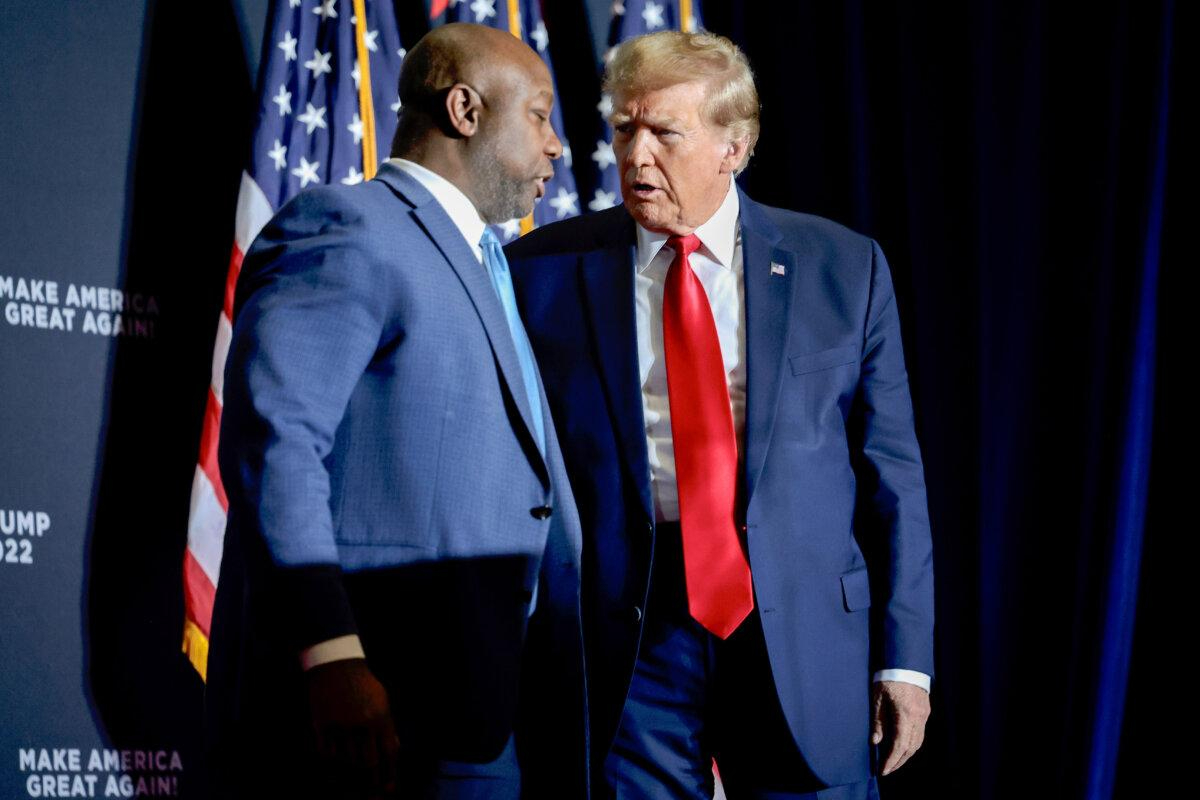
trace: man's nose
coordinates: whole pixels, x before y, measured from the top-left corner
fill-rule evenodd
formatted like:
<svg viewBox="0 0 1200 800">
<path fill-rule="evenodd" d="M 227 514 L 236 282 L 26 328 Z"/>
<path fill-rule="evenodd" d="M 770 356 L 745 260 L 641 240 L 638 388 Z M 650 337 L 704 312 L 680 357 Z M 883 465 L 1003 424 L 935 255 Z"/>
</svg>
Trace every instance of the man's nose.
<svg viewBox="0 0 1200 800">
<path fill-rule="evenodd" d="M 649 131 L 641 130 L 635 132 L 631 138 L 625 154 L 625 167 L 638 167 L 647 166 L 653 164 L 652 137 Z"/>
<path fill-rule="evenodd" d="M 544 151 L 550 159 L 557 159 L 563 155 L 563 146 L 561 141 L 551 125 L 550 130 Z"/>
</svg>

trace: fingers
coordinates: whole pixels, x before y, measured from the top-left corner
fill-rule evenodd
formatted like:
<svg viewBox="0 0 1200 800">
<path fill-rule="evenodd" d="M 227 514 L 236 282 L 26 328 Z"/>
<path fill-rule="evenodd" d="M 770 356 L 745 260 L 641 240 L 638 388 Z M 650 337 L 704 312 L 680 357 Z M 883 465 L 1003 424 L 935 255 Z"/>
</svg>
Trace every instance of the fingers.
<svg viewBox="0 0 1200 800">
<path fill-rule="evenodd" d="M 394 796 L 397 788 L 399 740 L 389 724 L 388 730 L 379 732 L 376 744 L 379 757 L 375 775 L 375 784 L 378 790 L 386 797 Z"/>
<path fill-rule="evenodd" d="M 383 729 L 379 732 L 377 744 L 380 757 L 378 771 L 378 784 L 386 795 L 390 796 L 395 794 L 398 780 L 398 759 L 400 748 L 400 743 L 392 722 L 389 716 Z"/>
<path fill-rule="evenodd" d="M 906 684 L 891 682 L 882 682 L 877 686 L 876 703 L 873 718 L 872 742 L 886 741 L 886 753 L 881 769 L 881 775 L 887 775 L 899 768 L 911 758 L 923 744 L 925 727 L 930 711 L 928 694 L 921 688 Z M 877 741 L 875 736 L 881 731 L 883 736 Z"/>
<path fill-rule="evenodd" d="M 389 714 L 369 721 L 358 727 L 328 726 L 317 735 L 318 752 L 323 762 L 323 772 L 327 780 L 325 795 L 331 798 L 352 798 L 356 800 L 395 797 L 398 783 L 400 742 Z"/>
<path fill-rule="evenodd" d="M 359 782 L 365 796 L 372 798 L 390 797 L 395 794 L 397 777 L 397 757 L 400 749 L 398 740 L 390 717 L 383 717 L 376 720 L 369 730 L 365 729 L 360 732 L 362 736 L 359 765 Z"/>
<path fill-rule="evenodd" d="M 326 727 L 317 737 L 318 753 L 323 763 L 323 774 L 327 777 L 326 796 L 342 798 L 380 798 L 394 795 L 396 785 L 399 742 L 388 719 L 388 724 L 377 727 L 343 728 Z"/>
<path fill-rule="evenodd" d="M 872 727 L 871 744 L 878 745 L 883 741 L 884 735 L 884 728 L 882 716 L 882 692 L 877 685 L 873 688 L 872 709 Z"/>
<path fill-rule="evenodd" d="M 315 730 L 318 756 L 321 762 L 319 774 L 323 779 L 323 795 L 329 798 L 344 798 L 357 797 L 356 787 L 352 785 L 353 775 L 350 765 L 352 761 L 352 748 L 347 731 L 343 728 L 332 726 L 324 726 Z"/>
<path fill-rule="evenodd" d="M 920 746 L 923 740 L 923 727 L 901 717 L 893 718 L 892 731 L 887 755 L 882 766 L 881 773 L 887 775 L 893 772 L 907 762 Z"/>
<path fill-rule="evenodd" d="M 396 783 L 396 761 L 400 748 L 396 734 L 386 691 L 369 670 L 365 661 L 349 659 L 318 666 L 307 672 L 310 707 L 317 750 L 327 781 L 327 797 L 376 798 L 394 791 Z"/>
<path fill-rule="evenodd" d="M 348 768 L 351 778 L 351 783 L 356 789 L 356 797 L 375 797 L 380 793 L 377 781 L 377 770 L 379 763 L 379 755 L 377 750 L 375 733 L 373 729 L 361 726 L 353 731 L 351 738 L 353 748 Z"/>
</svg>

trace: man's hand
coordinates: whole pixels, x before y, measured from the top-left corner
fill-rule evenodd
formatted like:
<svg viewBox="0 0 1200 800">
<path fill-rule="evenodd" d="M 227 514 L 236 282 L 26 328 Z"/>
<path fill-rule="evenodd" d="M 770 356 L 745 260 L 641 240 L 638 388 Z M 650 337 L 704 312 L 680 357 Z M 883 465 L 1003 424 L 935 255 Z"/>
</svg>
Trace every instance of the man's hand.
<svg viewBox="0 0 1200 800">
<path fill-rule="evenodd" d="M 925 725 L 931 710 L 929 695 L 923 688 L 909 683 L 894 681 L 881 681 L 873 683 L 873 719 L 872 744 L 879 745 L 883 742 L 881 774 L 887 775 L 899 768 L 920 748 L 924 738 Z"/>
<path fill-rule="evenodd" d="M 305 672 L 310 710 L 318 752 L 327 765 L 327 771 L 339 796 L 374 797 L 394 792 L 396 780 L 396 759 L 399 747 L 386 691 L 369 669 L 364 659 L 345 659 L 322 664 Z"/>
</svg>

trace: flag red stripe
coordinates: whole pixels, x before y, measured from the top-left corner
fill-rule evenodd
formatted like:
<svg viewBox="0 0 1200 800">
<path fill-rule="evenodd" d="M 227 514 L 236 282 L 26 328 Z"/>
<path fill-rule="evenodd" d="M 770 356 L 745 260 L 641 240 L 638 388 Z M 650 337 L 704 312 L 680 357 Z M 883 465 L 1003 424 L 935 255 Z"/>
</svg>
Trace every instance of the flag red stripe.
<svg viewBox="0 0 1200 800">
<path fill-rule="evenodd" d="M 210 385 L 200 447 L 199 465 L 206 475 L 223 510 L 228 511 L 228 499 L 221 481 L 217 457 L 217 452 L 221 412 L 221 406 Z"/>
<path fill-rule="evenodd" d="M 227 318 L 232 321 L 233 317 L 234 298 L 237 280 L 244 255 L 235 242 L 233 246 L 226 281 L 223 310 Z"/>
<path fill-rule="evenodd" d="M 198 626 L 207 638 L 209 636 L 215 593 L 215 587 L 189 550 L 185 549 L 184 564 L 184 587 L 186 616 Z"/>
</svg>

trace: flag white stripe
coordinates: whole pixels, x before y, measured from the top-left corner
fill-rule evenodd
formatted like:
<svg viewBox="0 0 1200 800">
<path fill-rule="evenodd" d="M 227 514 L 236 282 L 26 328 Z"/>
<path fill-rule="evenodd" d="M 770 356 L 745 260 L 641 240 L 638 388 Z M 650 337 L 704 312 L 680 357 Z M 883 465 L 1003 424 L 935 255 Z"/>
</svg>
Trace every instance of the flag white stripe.
<svg viewBox="0 0 1200 800">
<path fill-rule="evenodd" d="M 218 580 L 222 554 L 226 514 L 207 476 L 199 464 L 195 472 L 192 490 L 188 530 L 188 548 L 197 562 L 215 587 Z"/>
<path fill-rule="evenodd" d="M 223 406 L 223 387 L 224 371 L 232 333 L 231 323 L 224 313 L 220 313 L 214 347 L 211 382 L 214 394 L 219 403 Z"/>
<path fill-rule="evenodd" d="M 246 254 L 251 244 L 265 224 L 270 220 L 274 212 L 263 191 L 247 172 L 243 171 L 236 212 L 236 244 L 242 254 Z"/>
</svg>

